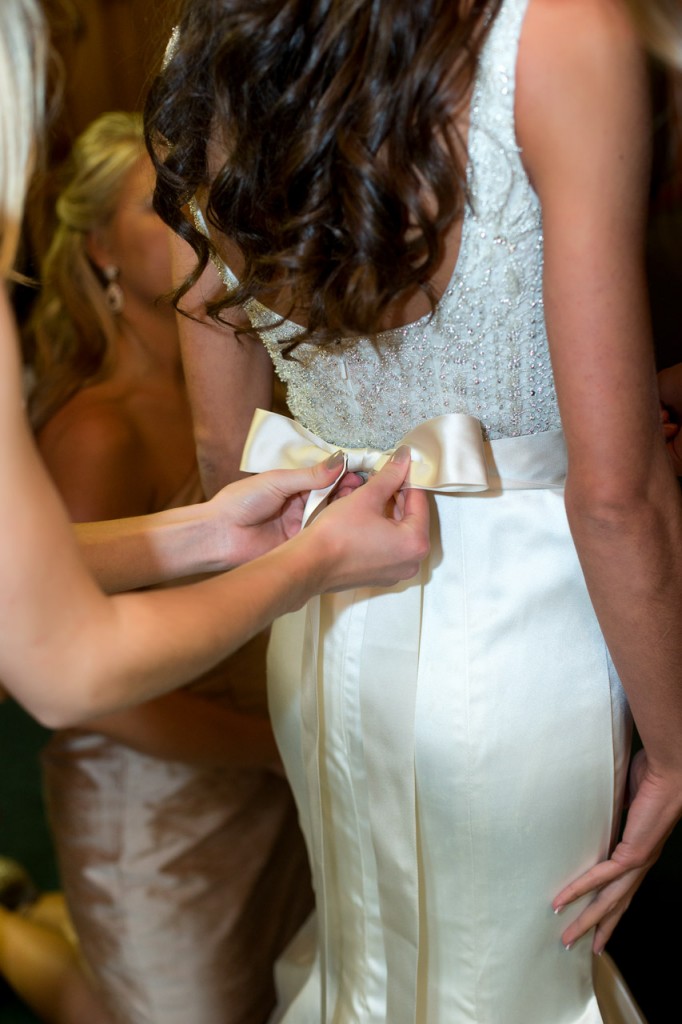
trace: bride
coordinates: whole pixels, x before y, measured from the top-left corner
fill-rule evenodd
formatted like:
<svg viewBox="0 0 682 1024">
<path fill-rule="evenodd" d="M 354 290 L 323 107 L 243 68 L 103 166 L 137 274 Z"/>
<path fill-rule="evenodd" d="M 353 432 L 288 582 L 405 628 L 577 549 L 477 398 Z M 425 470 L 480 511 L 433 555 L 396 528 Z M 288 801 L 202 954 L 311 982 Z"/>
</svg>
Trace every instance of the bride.
<svg viewBox="0 0 682 1024">
<path fill-rule="evenodd" d="M 386 593 L 365 589 L 312 601 L 303 616 L 280 620 L 272 636 L 270 694 L 273 720 L 307 840 L 314 874 L 319 926 L 317 959 L 282 1018 L 290 1024 L 318 1021 L 450 1024 L 594 1024 L 602 1020 L 592 984 L 592 952 L 599 953 L 682 811 L 682 642 L 678 622 L 682 593 L 682 508 L 659 425 L 641 254 L 648 180 L 650 125 L 644 61 L 620 0 L 449 0 L 244 3 L 240 0 L 185 1 L 170 53 L 147 105 L 148 134 L 158 154 L 158 211 L 193 247 L 198 260 L 178 265 L 186 366 L 205 489 L 211 492 L 236 474 L 243 441 L 245 471 L 301 462 L 342 447 L 349 469 L 369 473 L 401 442 L 412 448 L 411 485 L 429 490 L 433 517 L 431 554 L 418 579 Z M 623 838 L 616 841 L 629 749 L 630 709 L 645 745 L 629 778 L 632 798 Z M 273 369 L 285 384 L 294 421 L 269 414 Z"/>
</svg>

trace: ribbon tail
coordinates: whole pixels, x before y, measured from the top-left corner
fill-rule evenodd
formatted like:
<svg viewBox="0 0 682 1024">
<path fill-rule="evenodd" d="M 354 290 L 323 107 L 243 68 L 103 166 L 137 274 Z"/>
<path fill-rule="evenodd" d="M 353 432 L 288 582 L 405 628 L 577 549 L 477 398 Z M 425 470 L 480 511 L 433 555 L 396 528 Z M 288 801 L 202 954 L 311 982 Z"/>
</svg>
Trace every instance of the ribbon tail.
<svg viewBox="0 0 682 1024">
<path fill-rule="evenodd" d="M 323 489 L 312 490 L 308 497 L 303 514 L 301 528 L 303 528 L 311 522 L 323 509 L 347 472 L 348 462 L 348 455 L 344 452 L 344 459 L 343 464 L 338 476 L 332 484 Z"/>
<path fill-rule="evenodd" d="M 412 1024 L 421 1019 L 418 1010 L 418 977 L 420 950 L 420 885 L 415 768 L 415 720 L 420 658 L 424 568 L 418 578 L 384 592 L 369 592 L 361 661 L 362 669 L 359 684 L 371 832 L 377 861 L 377 878 L 383 925 L 387 974 L 389 979 L 386 1018 L 392 1024 Z"/>
</svg>

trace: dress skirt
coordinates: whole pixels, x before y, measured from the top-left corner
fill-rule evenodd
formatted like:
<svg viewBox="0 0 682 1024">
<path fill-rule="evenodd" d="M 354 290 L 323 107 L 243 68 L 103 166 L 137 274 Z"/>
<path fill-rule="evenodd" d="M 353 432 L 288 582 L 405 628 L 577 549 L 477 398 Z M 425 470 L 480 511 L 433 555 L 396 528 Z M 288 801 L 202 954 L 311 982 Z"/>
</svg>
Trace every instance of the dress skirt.
<svg viewBox="0 0 682 1024">
<path fill-rule="evenodd" d="M 45 786 L 62 881 L 83 951 L 115 1020 L 127 1024 L 264 1024 L 274 1004 L 272 964 L 310 910 L 309 870 L 293 804 L 285 781 L 269 772 L 194 766 L 145 756 L 103 736 L 72 730 L 55 735 L 44 754 Z"/>
<path fill-rule="evenodd" d="M 603 1021 L 594 995 L 590 936 L 566 952 L 559 936 L 579 907 L 555 916 L 550 902 L 566 883 L 607 855 L 618 825 L 629 743 L 629 712 L 591 604 L 568 527 L 563 496 L 563 450 L 560 432 L 487 444 L 491 487 L 482 493 L 432 496 L 432 551 L 418 578 L 388 591 L 361 590 L 323 597 L 275 626 L 269 657 L 270 711 L 298 806 L 313 865 L 318 921 L 318 949 L 306 982 L 278 1015 L 288 1024 L 598 1024 Z"/>
</svg>

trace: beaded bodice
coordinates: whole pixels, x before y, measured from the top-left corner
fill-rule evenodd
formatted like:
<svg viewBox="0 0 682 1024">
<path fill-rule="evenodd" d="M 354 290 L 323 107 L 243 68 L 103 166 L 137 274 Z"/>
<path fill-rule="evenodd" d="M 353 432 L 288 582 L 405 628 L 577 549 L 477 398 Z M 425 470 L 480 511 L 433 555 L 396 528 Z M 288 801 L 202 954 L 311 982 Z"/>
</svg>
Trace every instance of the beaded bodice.
<svg viewBox="0 0 682 1024">
<path fill-rule="evenodd" d="M 286 388 L 290 410 L 303 425 L 338 446 L 388 449 L 413 426 L 426 419 L 449 412 L 464 412 L 479 418 L 486 438 L 535 434 L 561 426 L 548 350 L 542 299 L 542 226 L 540 205 L 522 165 L 515 133 L 514 108 L 515 67 L 520 31 L 528 0 L 504 0 L 482 52 L 473 92 L 468 142 L 470 201 L 464 216 L 459 256 L 452 278 L 433 315 L 369 339 L 341 340 L 335 345 L 320 347 L 303 342 L 296 347 L 294 358 L 285 359 L 279 343 L 301 330 L 252 299 L 245 308 L 255 330 L 278 323 L 260 335 Z M 234 280 L 225 265 L 218 267 L 228 283 Z"/>
</svg>

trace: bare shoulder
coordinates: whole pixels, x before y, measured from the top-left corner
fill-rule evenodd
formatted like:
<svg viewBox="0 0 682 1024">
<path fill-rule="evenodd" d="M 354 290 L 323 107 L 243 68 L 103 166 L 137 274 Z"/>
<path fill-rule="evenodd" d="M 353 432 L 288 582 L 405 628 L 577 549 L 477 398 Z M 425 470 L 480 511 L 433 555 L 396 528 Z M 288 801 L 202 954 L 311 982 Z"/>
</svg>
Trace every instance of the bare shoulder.
<svg viewBox="0 0 682 1024">
<path fill-rule="evenodd" d="M 127 414 L 125 403 L 99 398 L 95 399 L 85 391 L 72 399 L 56 413 L 40 433 L 37 439 L 42 458 L 62 497 L 73 521 L 87 521 L 125 517 L 150 511 L 153 498 L 146 447 L 133 418 Z"/>
<path fill-rule="evenodd" d="M 558 62 L 557 70 L 561 71 L 567 59 L 573 65 L 576 60 L 582 67 L 600 64 L 608 69 L 618 54 L 635 53 L 639 48 L 639 41 L 631 18 L 623 0 L 530 0 L 522 31 L 519 58 L 519 74 L 541 70 Z"/>
<path fill-rule="evenodd" d="M 88 462 L 91 458 L 99 460 L 117 459 L 124 455 L 133 455 L 139 444 L 139 434 L 134 421 L 127 411 L 126 403 L 112 399 L 93 396 L 86 390 L 77 394 L 58 410 L 40 432 L 37 441 L 43 458 L 49 463 L 55 457 L 71 457 Z"/>
<path fill-rule="evenodd" d="M 565 156 L 574 147 L 579 152 L 582 144 L 599 147 L 600 140 L 621 133 L 627 122 L 633 134 L 639 130 L 646 134 L 649 106 L 646 67 L 642 49 L 624 3 L 619 0 L 530 0 L 520 42 L 517 70 L 516 101 L 517 135 L 531 179 L 536 171 L 541 171 L 545 155 L 555 150 Z"/>
</svg>

